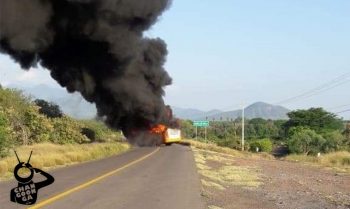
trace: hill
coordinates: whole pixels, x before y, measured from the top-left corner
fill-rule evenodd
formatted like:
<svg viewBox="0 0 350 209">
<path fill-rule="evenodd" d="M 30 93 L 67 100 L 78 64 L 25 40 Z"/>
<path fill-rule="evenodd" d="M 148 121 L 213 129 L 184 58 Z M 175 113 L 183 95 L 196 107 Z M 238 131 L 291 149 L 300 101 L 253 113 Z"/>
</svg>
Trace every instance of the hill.
<svg viewBox="0 0 350 209">
<path fill-rule="evenodd" d="M 218 114 L 222 112 L 223 111 L 218 110 L 204 111 L 196 109 L 190 108 L 186 108 L 172 107 L 172 109 L 176 117 L 183 119 L 188 119 L 192 120 L 198 118 L 205 118 L 206 116 Z"/>
<path fill-rule="evenodd" d="M 90 119 L 96 116 L 96 110 L 95 105 L 88 102 L 84 99 L 82 97 L 79 93 L 67 93 L 66 89 L 52 87 L 44 84 L 40 84 L 35 86 L 28 87 L 18 84 L 13 84 L 7 87 L 13 88 L 22 90 L 25 94 L 38 99 L 43 99 L 47 101 L 52 102 L 60 106 L 60 107 L 64 113 L 72 117 L 79 119 Z"/>
<path fill-rule="evenodd" d="M 218 110 L 210 111 L 206 112 L 195 109 L 190 109 L 176 108 L 174 107 L 173 109 L 176 116 L 183 119 L 198 120 L 205 120 L 208 116 L 209 120 L 213 119 L 218 120 L 235 119 L 241 117 L 242 110 L 225 111 L 225 112 Z M 250 105 L 245 108 L 245 118 L 252 119 L 250 118 L 255 118 L 274 119 L 272 120 L 281 119 L 288 119 L 287 114 L 290 110 L 284 107 L 270 104 L 262 102 L 257 102 Z"/>
</svg>

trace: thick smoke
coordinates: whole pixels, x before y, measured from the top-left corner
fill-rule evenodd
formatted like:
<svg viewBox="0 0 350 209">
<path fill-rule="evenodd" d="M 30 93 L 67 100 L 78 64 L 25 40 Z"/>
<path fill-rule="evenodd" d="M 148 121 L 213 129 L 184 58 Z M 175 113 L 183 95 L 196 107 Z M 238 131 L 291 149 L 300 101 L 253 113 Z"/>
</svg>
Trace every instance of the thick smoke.
<svg viewBox="0 0 350 209">
<path fill-rule="evenodd" d="M 171 79 L 163 67 L 167 53 L 166 44 L 160 39 L 151 39 L 143 37 L 143 32 L 151 27 L 162 13 L 171 4 L 170 0 L 0 0 L 0 52 L 8 54 L 26 70 L 39 64 L 50 70 L 52 77 L 70 92 L 79 91 L 87 101 L 95 103 L 100 117 L 105 118 L 106 123 L 113 128 L 123 130 L 124 134 L 134 142 L 140 137 L 141 133 L 158 123 L 168 124 L 170 122 L 162 96 L 164 95 L 164 87 L 171 84 Z"/>
</svg>

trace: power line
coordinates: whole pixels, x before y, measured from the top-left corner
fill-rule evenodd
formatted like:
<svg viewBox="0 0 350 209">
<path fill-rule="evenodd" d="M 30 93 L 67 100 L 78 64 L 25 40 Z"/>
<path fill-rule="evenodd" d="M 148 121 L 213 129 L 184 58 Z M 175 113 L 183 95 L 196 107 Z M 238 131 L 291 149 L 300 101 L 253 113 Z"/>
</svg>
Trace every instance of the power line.
<svg viewBox="0 0 350 209">
<path fill-rule="evenodd" d="M 319 86 L 303 93 L 293 97 L 288 98 L 277 103 L 275 104 L 281 104 L 293 102 L 297 100 L 309 98 L 310 97 L 316 95 L 334 88 L 344 84 L 350 81 L 350 80 L 347 80 L 348 77 L 350 77 L 350 73 L 346 73 L 339 76 L 334 79 Z"/>
<path fill-rule="evenodd" d="M 276 104 L 288 103 L 294 101 L 292 100 L 297 100 L 309 97 L 323 92 L 336 87 L 345 83 L 349 82 L 350 81 L 345 79 L 350 76 L 350 73 L 346 73 L 332 80 L 317 87 L 305 92 L 301 94 L 284 100 Z"/>
<path fill-rule="evenodd" d="M 331 110 L 342 108 L 345 107 L 350 106 L 350 104 L 344 104 L 346 105 L 342 105 L 334 106 L 326 109 Z"/>
<path fill-rule="evenodd" d="M 350 110 L 350 109 L 346 109 L 348 110 L 344 110 L 339 112 L 334 113 L 337 114 L 347 112 L 349 112 Z"/>
</svg>

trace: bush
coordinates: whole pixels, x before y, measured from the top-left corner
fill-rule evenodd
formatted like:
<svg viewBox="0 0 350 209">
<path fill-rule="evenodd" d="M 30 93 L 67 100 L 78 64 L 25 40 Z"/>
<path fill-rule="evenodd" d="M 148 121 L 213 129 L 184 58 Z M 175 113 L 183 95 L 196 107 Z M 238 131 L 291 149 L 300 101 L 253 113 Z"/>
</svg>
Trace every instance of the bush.
<svg viewBox="0 0 350 209">
<path fill-rule="evenodd" d="M 343 169 L 346 168 L 350 168 L 350 152 L 342 151 L 337 151 L 339 152 L 334 152 L 322 155 L 320 157 L 312 156 L 298 155 L 294 154 L 286 156 L 286 160 L 295 161 L 306 162 L 320 164 L 326 166 L 334 167 L 338 167 Z"/>
<path fill-rule="evenodd" d="M 302 127 L 296 127 L 298 128 L 293 128 L 290 133 L 291 133 L 291 136 L 288 141 L 288 147 L 290 151 L 290 152 L 300 154 L 315 154 L 322 151 L 322 147 L 323 148 L 326 141 L 323 137 L 315 132 L 315 131 L 308 128 Z"/>
<path fill-rule="evenodd" d="M 256 151 L 256 148 L 260 148 L 258 149 L 262 152 L 271 152 L 272 150 L 272 143 L 270 139 L 263 139 L 261 140 L 257 140 L 250 143 L 250 148 L 252 151 Z"/>
<path fill-rule="evenodd" d="M 195 128 L 192 123 L 192 121 L 188 120 L 180 120 L 180 128 L 182 132 L 183 137 L 186 138 L 195 138 Z"/>
<path fill-rule="evenodd" d="M 29 144 L 36 143 L 45 142 L 49 141 L 50 137 L 50 133 L 53 131 L 53 127 L 50 120 L 46 117 L 40 114 L 39 113 L 37 107 L 33 107 L 29 109 L 24 113 L 24 124 L 28 130 L 28 134 Z"/>
<path fill-rule="evenodd" d="M 331 152 L 342 150 L 346 150 L 345 138 L 340 131 L 336 131 L 332 132 L 328 132 L 322 135 L 325 139 L 327 141 L 323 144 L 322 151 L 326 153 Z"/>
<path fill-rule="evenodd" d="M 68 117 L 65 116 L 61 118 L 54 118 L 52 119 L 53 127 L 54 131 L 52 133 L 50 137 L 50 141 L 54 142 L 52 143 L 64 144 L 71 143 L 69 144 L 78 143 L 84 143 L 89 142 L 89 139 L 81 133 L 81 126 L 79 123 Z"/>
<path fill-rule="evenodd" d="M 8 149 L 11 147 L 11 143 L 9 129 L 8 121 L 7 120 L 1 112 L 0 113 L 0 158 L 5 157 L 8 153 Z"/>
<path fill-rule="evenodd" d="M 98 121 L 92 120 L 84 120 L 80 121 L 83 127 L 81 130 L 81 132 L 93 142 L 93 141 L 100 142 L 121 141 L 121 135 L 119 131 L 115 131 L 109 128 L 103 123 Z"/>
<path fill-rule="evenodd" d="M 231 138 L 217 139 L 216 142 L 217 146 L 228 147 L 232 149 L 241 150 L 242 148 L 241 142 L 241 138 L 237 137 L 229 137 Z M 248 142 L 246 140 L 244 146 L 246 151 L 247 149 L 248 151 L 249 147 L 250 147 Z"/>
<path fill-rule="evenodd" d="M 64 116 L 58 105 L 46 101 L 41 99 L 37 99 L 34 101 L 36 105 L 40 107 L 39 112 L 40 114 L 44 114 L 46 116 L 50 118 L 55 118 Z"/>
<path fill-rule="evenodd" d="M 82 128 L 81 131 L 82 134 L 86 136 L 86 137 L 90 139 L 91 142 L 95 142 L 96 140 L 96 136 L 95 131 L 89 128 Z"/>
</svg>

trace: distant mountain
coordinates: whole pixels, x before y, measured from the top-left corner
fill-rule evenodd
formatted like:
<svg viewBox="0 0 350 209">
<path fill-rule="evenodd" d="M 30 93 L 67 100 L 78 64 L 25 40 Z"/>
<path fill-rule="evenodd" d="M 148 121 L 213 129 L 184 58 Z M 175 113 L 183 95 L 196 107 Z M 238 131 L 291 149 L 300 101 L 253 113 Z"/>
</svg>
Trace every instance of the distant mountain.
<svg viewBox="0 0 350 209">
<path fill-rule="evenodd" d="M 290 110 L 281 106 L 273 105 L 267 103 L 261 102 L 257 102 L 252 104 L 245 108 L 245 118 L 251 119 L 254 118 L 273 119 L 271 120 L 282 119 L 287 119 L 287 113 L 291 111 Z M 234 119 L 242 116 L 242 110 L 233 110 L 235 111 L 230 111 L 219 113 L 220 114 L 211 115 L 210 118 L 216 118 L 214 119 L 219 120 L 221 119 L 226 120 L 227 118 L 232 119 L 230 118 Z"/>
<path fill-rule="evenodd" d="M 209 120 L 213 119 L 218 120 L 235 119 L 241 117 L 242 113 L 242 110 L 225 111 L 225 112 L 218 110 L 206 112 L 194 109 L 173 108 L 174 113 L 177 117 L 185 119 L 198 120 L 205 120 L 207 116 Z M 250 118 L 255 118 L 274 119 L 272 120 L 281 119 L 287 119 L 287 113 L 291 111 L 281 106 L 273 105 L 267 103 L 261 102 L 257 102 L 252 104 L 245 108 L 245 118 L 252 119 Z"/>
<path fill-rule="evenodd" d="M 196 109 L 188 108 L 186 108 L 172 107 L 173 112 L 176 117 L 183 119 L 188 119 L 192 120 L 198 118 L 206 117 L 206 116 L 218 114 L 222 112 L 223 111 L 218 110 L 204 111 Z"/>
<path fill-rule="evenodd" d="M 45 100 L 56 103 L 62 110 L 66 114 L 75 118 L 84 119 L 93 118 L 96 114 L 96 109 L 95 105 L 85 101 L 79 93 L 72 93 L 74 94 L 67 93 L 65 89 L 53 87 L 43 84 L 29 87 L 22 84 L 13 84 L 6 87 L 22 89 L 26 95 L 31 95 L 36 98 Z M 241 117 L 241 110 L 225 111 L 218 110 L 204 111 L 192 108 L 186 108 L 172 107 L 175 116 L 182 119 L 199 120 L 205 120 L 207 116 L 209 120 L 215 119 L 216 120 L 231 118 L 233 119 Z M 256 118 L 258 117 L 266 119 L 287 119 L 287 113 L 291 111 L 281 106 L 277 106 L 261 102 L 257 102 L 245 108 L 245 118 Z"/>
<path fill-rule="evenodd" d="M 50 87 L 50 86 L 44 84 L 28 87 L 21 85 L 15 84 L 7 86 L 10 88 L 16 88 L 24 91 L 24 93 L 33 97 L 36 99 L 43 99 L 47 101 L 53 102 L 58 105 L 59 105 L 63 112 L 68 115 L 75 118 L 82 119 L 88 119 L 93 118 L 96 114 L 96 109 L 95 105 L 88 102 L 78 93 L 68 93 L 65 89 L 61 88 Z"/>
</svg>

